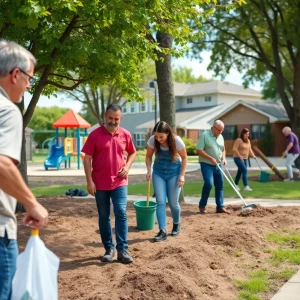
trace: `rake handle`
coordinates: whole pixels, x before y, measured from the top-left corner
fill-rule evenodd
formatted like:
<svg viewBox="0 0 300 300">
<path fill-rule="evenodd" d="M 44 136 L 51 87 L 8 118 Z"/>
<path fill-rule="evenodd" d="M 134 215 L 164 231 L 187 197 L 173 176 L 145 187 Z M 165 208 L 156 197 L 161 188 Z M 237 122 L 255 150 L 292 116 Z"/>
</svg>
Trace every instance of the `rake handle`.
<svg viewBox="0 0 300 300">
<path fill-rule="evenodd" d="M 272 167 L 271 170 L 273 170 L 285 156 L 286 155 L 282 155 L 276 162 Z"/>
<path fill-rule="evenodd" d="M 223 175 L 234 190 L 240 198 L 241 199 L 245 206 L 247 206 L 247 204 L 240 193 L 235 187 L 225 173 L 219 165 L 217 163 L 217 166 Z"/>
</svg>

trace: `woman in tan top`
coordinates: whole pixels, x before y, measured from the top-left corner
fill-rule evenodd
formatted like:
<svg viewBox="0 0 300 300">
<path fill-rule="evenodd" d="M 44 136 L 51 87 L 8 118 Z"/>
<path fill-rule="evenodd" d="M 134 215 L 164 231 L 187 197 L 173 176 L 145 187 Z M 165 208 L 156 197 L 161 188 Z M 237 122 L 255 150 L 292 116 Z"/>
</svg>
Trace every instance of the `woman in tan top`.
<svg viewBox="0 0 300 300">
<path fill-rule="evenodd" d="M 244 191 L 252 191 L 248 184 L 248 180 L 247 161 L 249 156 L 256 158 L 251 148 L 251 144 L 249 138 L 249 129 L 245 128 L 241 131 L 239 139 L 237 138 L 233 146 L 233 155 L 234 161 L 238 168 L 238 170 L 235 179 L 235 184 L 238 190 L 240 190 L 238 186 L 239 181 L 242 175 L 242 178 L 244 186 Z"/>
</svg>

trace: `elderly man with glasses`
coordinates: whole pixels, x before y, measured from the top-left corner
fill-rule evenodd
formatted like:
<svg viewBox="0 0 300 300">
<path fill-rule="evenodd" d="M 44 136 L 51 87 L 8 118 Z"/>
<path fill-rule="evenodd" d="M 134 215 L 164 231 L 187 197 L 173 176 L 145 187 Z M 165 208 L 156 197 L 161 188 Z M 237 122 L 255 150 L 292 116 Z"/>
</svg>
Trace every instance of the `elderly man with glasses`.
<svg viewBox="0 0 300 300">
<path fill-rule="evenodd" d="M 223 122 L 219 120 L 216 120 L 210 130 L 206 130 L 201 134 L 197 145 L 196 150 L 199 156 L 199 160 L 202 174 L 204 182 L 201 198 L 199 204 L 199 210 L 200 214 L 206 214 L 206 207 L 209 195 L 213 185 L 215 186 L 216 212 L 219 213 L 230 213 L 224 208 L 223 191 L 224 182 L 223 180 L 223 176 L 220 170 L 217 165 L 222 164 L 226 165 L 226 153 L 224 143 L 224 139 L 222 135 L 225 126 Z"/>
<path fill-rule="evenodd" d="M 22 116 L 19 108 L 14 104 L 22 101 L 22 96 L 25 91 L 31 87 L 36 59 L 32 54 L 24 48 L 15 43 L 0 39 L 0 300 L 9 300 L 11 297 L 11 286 L 16 267 L 16 262 L 18 253 L 17 236 L 17 221 L 15 215 L 15 211 L 17 200 L 24 204 L 27 213 L 24 219 L 24 223 L 34 228 L 38 229 L 42 227 L 47 223 L 48 213 L 46 209 L 40 205 L 23 180 L 17 166 L 20 162 L 23 126 Z"/>
</svg>

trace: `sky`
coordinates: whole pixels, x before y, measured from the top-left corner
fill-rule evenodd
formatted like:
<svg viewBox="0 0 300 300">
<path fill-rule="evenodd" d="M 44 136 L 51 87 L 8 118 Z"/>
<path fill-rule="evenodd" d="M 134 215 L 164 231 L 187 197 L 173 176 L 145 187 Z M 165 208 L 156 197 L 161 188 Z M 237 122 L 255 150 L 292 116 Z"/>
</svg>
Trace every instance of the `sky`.
<svg viewBox="0 0 300 300">
<path fill-rule="evenodd" d="M 192 69 L 195 76 L 201 75 L 207 78 L 220 79 L 220 78 L 214 76 L 213 71 L 207 71 L 207 68 L 210 62 L 210 52 L 204 52 L 200 55 L 202 55 L 203 60 L 200 64 L 199 60 L 192 59 L 186 58 L 173 59 L 172 64 L 175 67 L 184 66 Z M 71 99 L 68 100 L 66 96 L 63 97 L 59 95 L 56 98 L 52 96 L 49 98 L 45 96 L 41 96 L 38 102 L 37 106 L 44 107 L 57 106 L 67 108 L 73 108 L 76 112 L 80 112 L 81 108 L 81 104 L 79 101 L 75 101 Z M 226 77 L 224 80 L 235 84 L 242 85 L 242 78 L 243 74 L 239 73 L 236 69 L 232 69 L 230 73 Z M 31 97 L 30 93 L 25 93 L 25 108 L 29 104 Z M 262 90 L 258 82 L 257 84 L 248 86 L 251 88 L 258 90 Z"/>
</svg>

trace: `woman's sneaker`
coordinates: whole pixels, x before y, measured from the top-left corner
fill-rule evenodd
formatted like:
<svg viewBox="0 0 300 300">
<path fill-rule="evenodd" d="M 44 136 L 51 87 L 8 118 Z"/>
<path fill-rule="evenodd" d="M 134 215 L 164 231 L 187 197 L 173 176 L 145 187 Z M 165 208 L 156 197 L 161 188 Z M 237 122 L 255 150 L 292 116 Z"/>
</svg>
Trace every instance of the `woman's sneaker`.
<svg viewBox="0 0 300 300">
<path fill-rule="evenodd" d="M 240 189 L 238 185 L 235 185 L 236 190 L 239 191 L 240 191 Z"/>
<path fill-rule="evenodd" d="M 162 230 L 160 230 L 156 236 L 154 238 L 154 242 L 158 242 L 162 241 L 167 240 L 167 233 Z"/>
<path fill-rule="evenodd" d="M 244 191 L 254 191 L 248 186 L 249 185 L 245 186 Z"/>
<path fill-rule="evenodd" d="M 173 228 L 171 234 L 173 236 L 175 236 L 179 234 L 180 232 L 180 223 L 176 224 L 173 224 Z"/>
<path fill-rule="evenodd" d="M 294 179 L 288 178 L 283 180 L 285 181 L 283 182 L 294 182 Z"/>
</svg>

